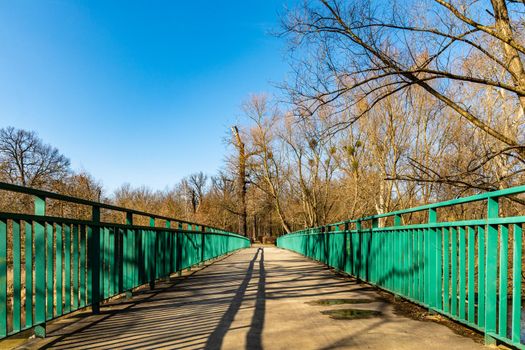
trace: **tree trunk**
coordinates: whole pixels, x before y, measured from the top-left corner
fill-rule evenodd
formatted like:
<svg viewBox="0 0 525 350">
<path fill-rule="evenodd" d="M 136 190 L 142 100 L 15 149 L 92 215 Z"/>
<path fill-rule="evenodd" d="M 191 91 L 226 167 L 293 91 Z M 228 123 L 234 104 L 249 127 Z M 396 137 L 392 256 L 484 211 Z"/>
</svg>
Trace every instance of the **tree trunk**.
<svg viewBox="0 0 525 350">
<path fill-rule="evenodd" d="M 238 166 L 237 191 L 240 209 L 239 222 L 239 233 L 244 236 L 247 236 L 247 217 L 246 194 L 247 190 L 246 181 L 246 159 L 245 146 L 241 138 L 237 127 L 233 125 L 232 132 L 236 140 L 237 144 L 239 162 Z"/>
</svg>

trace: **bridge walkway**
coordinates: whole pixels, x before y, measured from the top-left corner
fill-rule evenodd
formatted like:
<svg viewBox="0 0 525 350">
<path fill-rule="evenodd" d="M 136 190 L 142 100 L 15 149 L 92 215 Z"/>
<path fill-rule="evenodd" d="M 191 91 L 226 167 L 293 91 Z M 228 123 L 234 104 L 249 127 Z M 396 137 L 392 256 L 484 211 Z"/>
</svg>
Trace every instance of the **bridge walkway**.
<svg viewBox="0 0 525 350">
<path fill-rule="evenodd" d="M 457 334 L 443 324 L 404 317 L 396 311 L 394 305 L 369 286 L 331 272 L 324 266 L 294 253 L 276 248 L 255 246 L 232 254 L 194 272 L 186 278 L 178 278 L 157 286 L 156 290 L 140 292 L 131 299 L 101 307 L 101 315 L 77 314 L 56 322 L 46 339 L 34 339 L 20 348 L 27 349 L 46 348 L 53 349 L 288 349 L 426 349 L 484 349 L 482 345 L 469 338 Z M 335 316 L 351 316 L 350 319 L 335 319 L 325 313 L 337 310 Z M 354 313 L 343 309 L 371 310 L 376 312 Z M 333 302 L 324 302 L 327 298 Z"/>
</svg>

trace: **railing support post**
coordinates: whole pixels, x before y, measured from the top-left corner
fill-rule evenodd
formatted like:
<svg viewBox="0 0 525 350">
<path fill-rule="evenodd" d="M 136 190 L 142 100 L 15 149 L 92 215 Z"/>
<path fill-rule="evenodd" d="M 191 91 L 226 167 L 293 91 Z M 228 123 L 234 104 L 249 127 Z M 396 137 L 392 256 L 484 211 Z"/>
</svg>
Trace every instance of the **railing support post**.
<svg viewBox="0 0 525 350">
<path fill-rule="evenodd" d="M 438 267 L 436 263 L 438 255 L 436 241 L 437 243 L 437 232 L 435 228 L 429 227 L 426 235 L 427 261 L 426 271 L 427 281 L 425 284 L 427 299 L 426 301 L 429 307 L 435 307 L 437 303 L 438 295 L 441 295 L 441 288 L 438 289 L 437 278 L 440 277 L 437 272 Z M 433 224 L 437 223 L 437 213 L 436 209 L 432 208 L 428 210 L 428 223 Z M 440 265 L 438 269 L 442 269 Z"/>
<path fill-rule="evenodd" d="M 361 274 L 362 268 L 362 241 L 361 228 L 362 230 L 361 220 L 357 220 L 356 223 L 356 227 L 358 242 L 357 253 L 357 269 L 356 274 L 358 279 L 361 279 L 362 273 Z"/>
<path fill-rule="evenodd" d="M 149 243 L 150 241 L 149 248 L 149 253 L 148 257 L 150 270 L 149 273 L 149 286 L 151 290 L 155 289 L 156 270 L 157 250 L 158 243 L 156 231 L 151 230 L 152 238 L 150 235 Z M 150 217 L 150 227 L 155 227 L 155 217 Z"/>
<path fill-rule="evenodd" d="M 45 226 L 45 222 L 35 222 L 34 228 L 35 248 L 35 323 L 37 323 L 34 329 L 34 335 L 43 339 L 46 335 L 46 264 L 46 257 Z M 37 216 L 46 216 L 46 197 L 34 196 L 34 214 Z M 48 242 L 48 244 L 52 244 L 52 242 Z"/>
<path fill-rule="evenodd" d="M 326 227 L 325 225 L 325 238 L 326 236 L 325 245 L 326 250 L 325 259 L 325 263 L 328 265 L 330 265 L 330 240 L 331 226 L 327 225 Z"/>
<path fill-rule="evenodd" d="M 132 242 L 134 242 L 134 237 L 132 229 L 125 229 L 123 240 L 124 270 L 124 288 L 126 291 L 126 297 L 131 299 L 132 293 L 130 290 L 133 286 L 135 266 L 132 265 L 133 255 Z M 133 225 L 133 216 L 132 212 L 126 212 L 126 225 Z"/>
<path fill-rule="evenodd" d="M 373 283 L 377 283 L 378 274 L 379 268 L 380 255 L 379 250 L 380 246 L 379 243 L 380 235 L 376 235 L 375 229 L 379 228 L 379 222 L 378 218 L 373 217 L 372 220 L 372 228 L 370 231 L 370 238 L 369 243 L 373 247 L 369 248 L 372 253 L 371 261 L 368 262 L 372 265 L 368 267 L 371 271 L 371 280 Z"/>
<path fill-rule="evenodd" d="M 486 245 L 485 264 L 485 320 L 485 345 L 496 345 L 497 340 L 488 334 L 492 333 L 496 333 L 496 319 L 497 287 L 497 271 L 498 225 L 488 225 Z M 489 197 L 487 201 L 487 219 L 496 218 L 499 216 L 499 197 Z"/>
<path fill-rule="evenodd" d="M 192 225 L 188 223 L 187 225 L 187 229 L 188 231 L 192 231 L 193 230 Z M 191 263 L 187 268 L 186 272 L 187 270 L 188 272 L 191 271 Z"/>
<path fill-rule="evenodd" d="M 348 230 L 349 226 L 348 222 L 345 222 L 344 224 L 343 249 L 343 265 L 342 270 L 346 272 L 347 272 L 348 249 Z"/>
<path fill-rule="evenodd" d="M 201 226 L 201 232 L 202 230 L 201 239 L 201 263 L 203 266 L 205 259 L 205 226 Z"/>
<path fill-rule="evenodd" d="M 394 226 L 401 226 L 402 224 L 402 220 L 401 215 L 397 214 L 394 217 Z"/>
<path fill-rule="evenodd" d="M 163 256 L 164 256 L 163 261 L 163 274 L 165 277 L 166 281 L 170 281 L 171 277 L 170 276 L 172 271 L 171 270 L 172 263 L 171 262 L 173 257 L 172 254 L 172 239 L 171 232 L 168 232 L 168 236 L 169 235 L 165 241 L 167 245 L 162 252 Z M 165 226 L 167 229 L 171 229 L 171 223 L 170 219 L 165 221 Z"/>
<path fill-rule="evenodd" d="M 183 225 L 180 221 L 178 224 L 178 228 L 179 232 L 177 232 L 176 241 L 176 253 L 177 251 L 176 258 L 176 270 L 179 277 L 182 275 L 182 241 L 181 237 L 182 233 L 180 231 L 184 230 L 183 229 Z"/>
<path fill-rule="evenodd" d="M 89 258 L 89 265 L 90 271 L 88 272 L 91 277 L 91 297 L 92 311 L 95 315 L 100 313 L 100 288 L 101 284 L 100 281 L 101 277 L 100 270 L 100 207 L 94 206 L 92 208 L 92 220 L 91 235 L 88 236 Z"/>
</svg>

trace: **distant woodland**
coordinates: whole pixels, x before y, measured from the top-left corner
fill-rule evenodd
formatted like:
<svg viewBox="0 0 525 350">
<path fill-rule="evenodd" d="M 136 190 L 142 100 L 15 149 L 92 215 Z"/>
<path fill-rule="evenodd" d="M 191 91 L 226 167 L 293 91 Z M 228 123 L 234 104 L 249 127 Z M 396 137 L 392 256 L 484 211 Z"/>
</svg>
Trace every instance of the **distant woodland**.
<svg viewBox="0 0 525 350">
<path fill-rule="evenodd" d="M 213 225 L 254 237 L 271 236 L 350 218 L 381 213 L 446 199 L 525 184 L 525 3 L 520 0 L 465 1 L 461 0 L 353 1 L 308 1 L 284 13 L 278 35 L 287 42 L 290 74 L 281 84 L 279 97 L 262 94 L 250 96 L 241 104 L 245 122 L 228 129 L 227 160 L 216 174 L 192 173 L 166 191 L 152 191 L 147 186 L 135 188 L 125 184 L 112 193 L 105 192 L 100 182 L 88 173 L 72 171 L 68 158 L 33 131 L 5 127 L 0 130 L 0 181 L 38 188 Z M 3 210 L 27 210 L 27 199 L 18 198 L 2 202 Z M 516 197 L 503 210 L 523 210 L 523 201 Z M 72 208 L 62 208 L 58 203 L 50 208 L 59 215 Z M 79 208 L 73 215 L 88 215 Z"/>
</svg>

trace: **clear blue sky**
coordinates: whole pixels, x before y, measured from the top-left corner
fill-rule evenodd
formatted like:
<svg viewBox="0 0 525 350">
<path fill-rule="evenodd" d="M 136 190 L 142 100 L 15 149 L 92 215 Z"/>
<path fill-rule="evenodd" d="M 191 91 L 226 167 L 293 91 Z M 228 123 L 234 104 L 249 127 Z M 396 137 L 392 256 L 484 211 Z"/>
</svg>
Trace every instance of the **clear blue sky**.
<svg viewBox="0 0 525 350">
<path fill-rule="evenodd" d="M 187 174 L 201 170 L 212 175 L 221 166 L 226 149 L 223 140 L 231 124 L 237 122 L 242 101 L 252 93 L 275 92 L 274 83 L 284 79 L 288 70 L 283 40 L 272 36 L 269 32 L 278 28 L 279 16 L 284 10 L 287 2 L 272 0 L 227 1 L 147 1 L 0 0 L 0 128 L 7 125 L 36 131 L 44 141 L 55 146 L 71 159 L 74 170 L 84 169 L 101 181 L 109 193 L 124 182 L 159 189 L 171 186 Z"/>
</svg>

